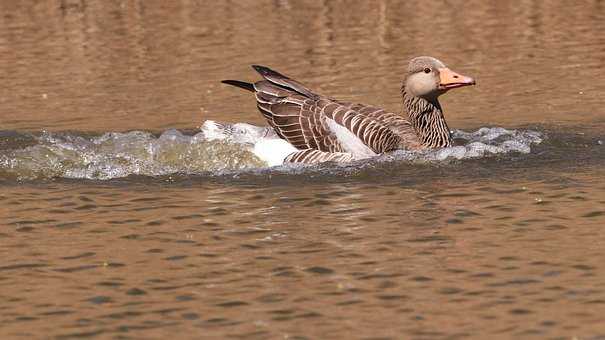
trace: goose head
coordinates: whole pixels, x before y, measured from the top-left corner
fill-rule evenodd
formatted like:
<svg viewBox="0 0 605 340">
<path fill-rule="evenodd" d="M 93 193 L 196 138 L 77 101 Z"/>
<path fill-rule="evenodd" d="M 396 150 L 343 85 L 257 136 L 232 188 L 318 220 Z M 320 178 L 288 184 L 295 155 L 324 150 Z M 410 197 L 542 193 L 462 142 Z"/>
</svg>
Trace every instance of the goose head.
<svg viewBox="0 0 605 340">
<path fill-rule="evenodd" d="M 403 90 L 407 93 L 413 96 L 423 98 L 431 102 L 435 102 L 439 96 L 452 89 L 466 86 L 475 85 L 475 81 L 473 78 L 461 75 L 451 70 L 442 62 L 435 58 L 427 56 L 420 56 L 412 59 L 409 63 L 408 68 L 408 72 L 403 85 Z"/>
</svg>

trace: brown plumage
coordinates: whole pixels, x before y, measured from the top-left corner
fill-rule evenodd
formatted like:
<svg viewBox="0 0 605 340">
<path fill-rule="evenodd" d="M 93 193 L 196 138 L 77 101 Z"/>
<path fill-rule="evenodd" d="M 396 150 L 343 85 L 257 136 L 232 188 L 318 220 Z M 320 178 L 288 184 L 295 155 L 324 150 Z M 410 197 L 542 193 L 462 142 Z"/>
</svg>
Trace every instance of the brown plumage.
<svg viewBox="0 0 605 340">
<path fill-rule="evenodd" d="M 277 134 L 300 151 L 287 156 L 284 162 L 315 163 L 329 161 L 347 161 L 364 158 L 399 149 L 415 150 L 451 146 L 451 138 L 437 98 L 449 89 L 474 84 L 474 80 L 452 72 L 443 63 L 431 57 L 418 57 L 411 61 L 402 88 L 404 111 L 406 116 L 388 112 L 383 109 L 368 105 L 344 102 L 316 94 L 300 83 L 266 67 L 256 65 L 252 66 L 264 79 L 253 84 L 234 80 L 224 80 L 223 83 L 240 87 L 255 93 L 258 108 Z"/>
</svg>

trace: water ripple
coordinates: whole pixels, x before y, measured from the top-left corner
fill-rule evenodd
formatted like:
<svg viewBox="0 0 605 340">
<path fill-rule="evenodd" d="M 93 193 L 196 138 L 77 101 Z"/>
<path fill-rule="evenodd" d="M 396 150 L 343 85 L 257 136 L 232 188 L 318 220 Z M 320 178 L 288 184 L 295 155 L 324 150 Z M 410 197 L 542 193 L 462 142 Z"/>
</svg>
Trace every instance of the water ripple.
<svg viewBox="0 0 605 340">
<path fill-rule="evenodd" d="M 251 152 L 250 143 L 231 140 L 207 140 L 203 132 L 192 135 L 186 135 L 171 128 L 158 136 L 148 132 L 136 131 L 123 133 L 111 132 L 96 136 L 91 136 L 75 133 L 58 133 L 44 132 L 36 137 L 33 146 L 29 138 L 27 144 L 23 146 L 22 137 L 15 137 L 13 147 L 0 151 L 0 177 L 21 180 L 57 178 L 105 180 L 137 175 L 156 176 L 199 174 L 219 175 L 227 173 L 236 174 L 242 172 L 266 169 L 266 165 Z M 531 150 L 531 146 L 540 143 L 543 137 L 541 133 L 529 130 L 510 130 L 497 128 L 482 128 L 473 132 L 457 130 L 452 133 L 457 145 L 450 148 L 421 152 L 398 151 L 390 154 L 377 157 L 377 162 L 392 161 L 415 163 L 440 162 L 451 159 L 467 159 L 484 157 L 497 154 L 517 153 L 528 154 Z M 274 169 L 282 172 L 297 173 L 301 171 L 312 171 L 322 166 L 283 165 Z M 93 205 L 83 205 L 80 209 L 95 209 Z"/>
</svg>

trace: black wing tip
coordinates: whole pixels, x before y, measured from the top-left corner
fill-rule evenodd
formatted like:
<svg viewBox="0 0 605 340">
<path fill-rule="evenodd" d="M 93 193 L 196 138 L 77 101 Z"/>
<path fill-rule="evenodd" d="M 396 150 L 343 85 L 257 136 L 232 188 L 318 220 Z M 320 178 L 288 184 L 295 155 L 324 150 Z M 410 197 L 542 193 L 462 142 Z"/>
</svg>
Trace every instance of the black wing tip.
<svg viewBox="0 0 605 340">
<path fill-rule="evenodd" d="M 262 65 L 258 65 L 254 64 L 255 65 L 251 65 L 252 68 L 258 72 L 262 74 L 263 73 L 271 72 L 272 70 L 268 67 Z"/>
<path fill-rule="evenodd" d="M 260 65 L 251 65 L 253 69 L 263 76 L 264 78 L 267 77 L 274 77 L 286 79 L 290 79 L 288 77 L 276 71 L 275 71 L 268 67 Z"/>
<path fill-rule="evenodd" d="M 255 90 L 254 85 L 251 83 L 235 80 L 222 80 L 221 83 L 222 83 L 234 86 L 250 91 L 254 92 Z"/>
</svg>

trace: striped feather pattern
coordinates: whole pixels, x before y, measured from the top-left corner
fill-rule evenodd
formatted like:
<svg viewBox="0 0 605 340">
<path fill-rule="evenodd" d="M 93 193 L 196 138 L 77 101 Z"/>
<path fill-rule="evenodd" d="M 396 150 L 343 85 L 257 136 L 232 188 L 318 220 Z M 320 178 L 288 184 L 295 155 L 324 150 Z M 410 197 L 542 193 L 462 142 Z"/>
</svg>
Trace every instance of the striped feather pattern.
<svg viewBox="0 0 605 340">
<path fill-rule="evenodd" d="M 347 129 L 374 153 L 378 154 L 398 149 L 416 150 L 431 147 L 449 145 L 451 139 L 439 108 L 425 107 L 423 102 L 404 98 L 404 106 L 418 111 L 419 115 L 409 114 L 407 119 L 400 115 L 375 107 L 362 104 L 343 102 L 327 97 L 317 95 L 300 83 L 266 67 L 260 66 L 252 66 L 264 79 L 253 84 L 230 80 L 225 83 L 254 91 L 258 109 L 280 137 L 284 139 L 301 151 L 292 154 L 286 158 L 286 162 L 314 163 L 326 161 L 344 161 L 366 157 L 368 153 L 359 153 L 342 139 L 330 127 L 331 121 Z M 434 122 L 435 117 L 424 114 L 431 109 L 438 111 L 442 121 Z M 438 129 L 431 129 L 437 124 Z M 447 134 L 443 134 L 444 128 Z"/>
<path fill-rule="evenodd" d="M 253 66 L 265 78 L 253 84 L 258 108 L 268 122 L 276 131 L 278 135 L 300 150 L 315 150 L 332 153 L 342 153 L 348 151 L 326 122 L 328 118 L 349 130 L 375 153 L 382 153 L 396 149 L 401 145 L 402 137 L 409 139 L 415 137 L 412 126 L 402 117 L 393 113 L 386 112 L 382 109 L 366 105 L 343 102 L 315 94 L 303 85 L 281 74 L 261 66 Z M 353 159 L 359 155 L 352 154 Z"/>
<path fill-rule="evenodd" d="M 420 140 L 421 144 L 428 148 L 447 147 L 452 146 L 452 141 L 449 128 L 446 122 L 441 109 L 439 105 L 421 98 L 409 95 L 404 91 L 402 91 L 404 106 L 408 108 L 408 112 L 410 124 L 414 127 L 416 134 Z"/>
<path fill-rule="evenodd" d="M 291 154 L 286 157 L 284 161 L 286 163 L 298 163 L 313 164 L 331 161 L 338 162 L 349 162 L 355 159 L 353 157 L 350 153 L 332 152 L 325 152 L 317 150 L 309 149 L 299 151 Z"/>
</svg>

